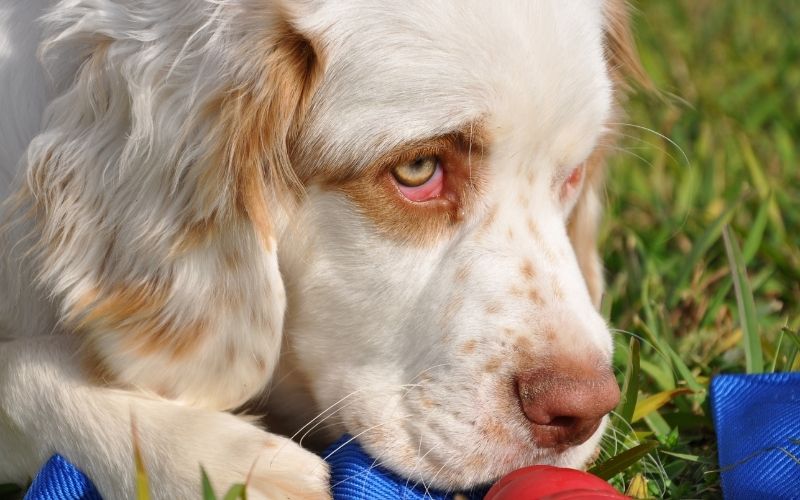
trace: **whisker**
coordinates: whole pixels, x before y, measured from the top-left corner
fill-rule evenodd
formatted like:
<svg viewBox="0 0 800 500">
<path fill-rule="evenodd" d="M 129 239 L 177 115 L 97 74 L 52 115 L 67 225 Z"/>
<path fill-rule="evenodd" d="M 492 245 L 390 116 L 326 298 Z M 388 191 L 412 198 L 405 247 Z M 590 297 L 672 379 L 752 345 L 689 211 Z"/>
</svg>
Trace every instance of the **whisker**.
<svg viewBox="0 0 800 500">
<path fill-rule="evenodd" d="M 634 128 L 649 132 L 663 139 L 673 145 L 680 152 L 683 157 L 686 164 L 690 166 L 691 163 L 687 155 L 683 149 L 674 141 L 665 135 L 658 132 L 652 129 L 640 125 L 621 122 L 619 123 L 608 123 L 611 125 L 625 126 Z"/>
</svg>

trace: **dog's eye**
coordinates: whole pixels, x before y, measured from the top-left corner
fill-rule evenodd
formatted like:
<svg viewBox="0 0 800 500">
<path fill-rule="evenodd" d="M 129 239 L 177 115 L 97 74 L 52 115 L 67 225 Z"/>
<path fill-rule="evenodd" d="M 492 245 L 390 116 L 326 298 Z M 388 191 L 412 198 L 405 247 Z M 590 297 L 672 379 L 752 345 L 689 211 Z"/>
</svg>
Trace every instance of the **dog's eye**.
<svg viewBox="0 0 800 500">
<path fill-rule="evenodd" d="M 400 164 L 391 169 L 391 173 L 401 193 L 409 200 L 419 202 L 426 201 L 437 197 L 441 194 L 443 187 L 443 170 L 438 156 L 421 156 L 411 161 Z"/>
<path fill-rule="evenodd" d="M 416 187 L 420 186 L 432 178 L 438 167 L 438 158 L 434 156 L 424 156 L 396 166 L 392 170 L 392 174 L 399 184 L 408 187 Z"/>
</svg>

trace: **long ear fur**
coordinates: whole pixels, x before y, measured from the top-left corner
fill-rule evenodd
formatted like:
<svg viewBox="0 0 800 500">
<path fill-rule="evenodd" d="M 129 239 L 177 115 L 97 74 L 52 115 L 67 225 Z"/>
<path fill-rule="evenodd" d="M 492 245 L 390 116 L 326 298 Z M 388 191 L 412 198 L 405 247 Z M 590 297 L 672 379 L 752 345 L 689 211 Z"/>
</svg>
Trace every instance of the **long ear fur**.
<svg viewBox="0 0 800 500">
<path fill-rule="evenodd" d="M 88 0 L 61 2 L 45 19 L 49 37 L 41 50 L 44 62 L 64 91 L 47 110 L 44 129 L 28 149 L 28 180 L 25 192 L 38 224 L 37 263 L 42 284 L 60 301 L 62 326 L 82 336 L 87 365 L 105 382 L 145 388 L 163 396 L 213 408 L 232 408 L 255 394 L 269 381 L 280 347 L 286 296 L 277 263 L 276 238 L 294 179 L 287 150 L 318 76 L 320 64 L 310 43 L 292 27 L 285 15 L 254 2 L 150 2 L 101 4 Z"/>
<path fill-rule="evenodd" d="M 614 128 L 613 124 L 596 151 L 587 162 L 587 172 L 586 185 L 570 219 L 568 231 L 592 299 L 596 307 L 600 306 L 604 285 L 602 262 L 598 254 L 597 243 L 598 230 L 602 213 L 602 195 L 605 165 L 605 158 Z M 625 0 L 606 0 L 604 5 L 606 57 L 607 65 L 615 90 L 615 113 L 620 114 L 619 109 L 630 89 L 629 82 L 634 82 L 649 91 L 653 88 L 648 76 L 641 65 L 630 28 L 629 8 Z"/>
</svg>

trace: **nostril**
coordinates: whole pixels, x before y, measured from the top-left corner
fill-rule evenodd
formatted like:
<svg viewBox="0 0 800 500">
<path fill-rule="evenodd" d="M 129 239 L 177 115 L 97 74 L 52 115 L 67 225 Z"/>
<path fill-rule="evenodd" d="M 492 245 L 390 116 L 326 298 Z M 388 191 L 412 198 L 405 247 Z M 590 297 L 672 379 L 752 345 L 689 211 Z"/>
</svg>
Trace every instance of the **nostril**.
<svg viewBox="0 0 800 500">
<path fill-rule="evenodd" d="M 589 370 L 583 367 L 575 373 L 567 368 L 557 372 L 550 370 L 537 370 L 519 375 L 515 381 L 517 396 L 523 413 L 530 422 L 534 439 L 539 446 L 546 448 L 559 448 L 583 443 L 592 436 L 600 425 L 604 416 L 615 408 L 619 400 L 619 389 L 612 373 L 608 370 Z"/>
<path fill-rule="evenodd" d="M 547 425 L 562 427 L 568 428 L 576 426 L 579 420 L 574 417 L 566 416 L 555 416 Z"/>
</svg>

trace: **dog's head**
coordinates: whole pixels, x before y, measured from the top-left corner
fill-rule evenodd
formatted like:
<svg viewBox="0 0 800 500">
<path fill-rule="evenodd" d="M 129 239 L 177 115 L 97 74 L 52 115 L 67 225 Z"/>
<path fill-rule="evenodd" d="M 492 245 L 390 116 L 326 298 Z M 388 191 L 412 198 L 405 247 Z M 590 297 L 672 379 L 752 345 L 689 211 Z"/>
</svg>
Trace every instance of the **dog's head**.
<svg viewBox="0 0 800 500">
<path fill-rule="evenodd" d="M 303 171 L 308 193 L 278 246 L 289 295 L 287 330 L 288 370 L 297 370 L 331 433 L 353 433 L 379 461 L 407 475 L 446 488 L 486 482 L 504 471 L 534 463 L 580 466 L 595 452 L 606 415 L 618 403 L 619 391 L 610 366 L 613 341 L 596 307 L 602 283 L 594 246 L 602 154 L 612 127 L 615 90 L 608 57 L 612 5 L 595 2 L 461 2 L 447 8 L 427 2 L 372 6 L 349 1 L 346 8 L 324 5 L 303 24 L 314 29 L 325 48 L 327 66 L 294 149 L 294 163 Z M 279 390 L 276 406 L 290 396 Z"/>
<path fill-rule="evenodd" d="M 31 145 L 29 190 L 41 223 L 42 280 L 63 300 L 63 322 L 84 334 L 88 353 L 104 378 L 151 388 L 166 396 L 217 407 L 230 407 L 253 395 L 269 378 L 282 350 L 283 368 L 273 391 L 277 413 L 310 405 L 332 434 L 350 432 L 386 466 L 435 486 L 462 487 L 483 482 L 531 462 L 580 467 L 596 448 L 607 414 L 617 403 L 618 391 L 610 366 L 612 337 L 596 309 L 603 284 L 595 244 L 603 154 L 613 122 L 621 65 L 634 69 L 624 5 L 617 1 L 411 2 L 308 2 L 278 9 L 251 0 L 209 4 L 195 13 L 164 5 L 163 12 L 116 13 L 138 19 L 155 14 L 188 25 L 134 38 L 111 17 L 48 20 L 58 33 L 44 54 L 63 46 L 82 56 L 78 76 L 49 110 L 49 131 Z"/>
</svg>

